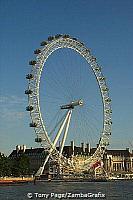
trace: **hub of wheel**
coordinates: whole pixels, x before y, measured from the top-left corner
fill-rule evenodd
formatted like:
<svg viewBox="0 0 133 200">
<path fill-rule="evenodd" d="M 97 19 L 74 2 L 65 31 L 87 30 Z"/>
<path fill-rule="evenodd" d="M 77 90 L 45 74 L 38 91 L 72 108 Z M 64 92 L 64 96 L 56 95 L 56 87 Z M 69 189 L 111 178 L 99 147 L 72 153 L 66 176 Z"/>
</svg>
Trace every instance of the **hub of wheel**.
<svg viewBox="0 0 133 200">
<path fill-rule="evenodd" d="M 83 100 L 81 99 L 79 100 L 73 101 L 69 104 L 66 104 L 59 107 L 62 109 L 74 109 L 75 106 L 83 106 Z"/>
</svg>

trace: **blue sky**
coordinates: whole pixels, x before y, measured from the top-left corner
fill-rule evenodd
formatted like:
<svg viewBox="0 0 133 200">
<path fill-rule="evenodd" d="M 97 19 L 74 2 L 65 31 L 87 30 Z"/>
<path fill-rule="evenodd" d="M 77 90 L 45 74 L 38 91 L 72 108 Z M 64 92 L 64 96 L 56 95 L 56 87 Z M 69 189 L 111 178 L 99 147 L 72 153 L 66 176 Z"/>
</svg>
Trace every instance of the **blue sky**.
<svg viewBox="0 0 133 200">
<path fill-rule="evenodd" d="M 0 128 L 0 151 L 4 152 L 7 154 L 18 144 L 26 144 L 28 147 L 35 146 L 34 140 L 35 136 L 34 131 L 30 129 L 28 125 L 30 121 L 29 115 L 25 111 L 25 107 L 27 104 L 27 99 L 24 94 L 24 91 L 27 86 L 25 76 L 29 71 L 28 61 L 33 58 L 33 51 L 38 48 L 41 41 L 46 39 L 50 35 L 54 35 L 58 33 L 67 33 L 78 38 L 85 43 L 88 47 L 92 49 L 93 53 L 97 58 L 99 63 L 103 66 L 104 73 L 107 78 L 112 100 L 113 117 L 112 118 L 113 122 L 111 142 L 110 148 L 126 148 L 127 146 L 131 147 L 129 141 L 133 144 L 133 111 L 132 107 L 133 103 L 133 68 L 132 63 L 133 41 L 132 37 L 133 33 L 133 28 L 132 24 L 133 18 L 133 1 L 131 0 L 75 0 L 49 0 L 45 1 L 41 0 L 24 0 L 20 1 L 14 0 L 0 0 L 0 37 L 1 41 L 0 48 Z"/>
</svg>

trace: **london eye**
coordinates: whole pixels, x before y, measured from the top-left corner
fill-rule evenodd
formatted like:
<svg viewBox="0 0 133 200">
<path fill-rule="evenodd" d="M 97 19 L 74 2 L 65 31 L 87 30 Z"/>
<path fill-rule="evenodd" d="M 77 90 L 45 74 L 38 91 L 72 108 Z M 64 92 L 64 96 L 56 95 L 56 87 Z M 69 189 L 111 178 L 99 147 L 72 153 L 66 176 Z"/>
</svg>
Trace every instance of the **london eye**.
<svg viewBox="0 0 133 200">
<path fill-rule="evenodd" d="M 34 51 L 35 58 L 29 62 L 31 69 L 30 73 L 25 76 L 28 81 L 28 86 L 24 93 L 28 96 L 28 105 L 25 109 L 30 112 L 31 120 L 30 127 L 34 128 L 36 135 L 35 142 L 40 143 L 47 153 L 47 155 L 43 164 L 37 172 L 38 176 L 42 174 L 47 163 L 50 161 L 58 166 L 59 170 L 56 170 L 56 173 L 69 173 L 70 171 L 74 173 L 88 171 L 98 162 L 101 162 L 106 149 L 109 144 L 109 140 L 111 133 L 111 127 L 112 123 L 111 116 L 112 112 L 111 107 L 111 100 L 109 94 L 109 89 L 107 85 L 105 76 L 103 75 L 102 68 L 98 63 L 96 57 L 93 56 L 91 50 L 85 46 L 85 44 L 77 39 L 65 34 L 60 34 L 53 36 L 49 36 L 47 40 L 41 42 L 41 46 Z M 96 141 L 97 148 L 93 154 L 85 157 L 83 162 L 79 162 L 78 157 L 74 156 L 74 154 L 69 158 L 65 155 L 63 153 L 64 146 L 68 143 L 69 140 L 74 140 L 76 144 L 81 141 L 94 144 Z"/>
</svg>

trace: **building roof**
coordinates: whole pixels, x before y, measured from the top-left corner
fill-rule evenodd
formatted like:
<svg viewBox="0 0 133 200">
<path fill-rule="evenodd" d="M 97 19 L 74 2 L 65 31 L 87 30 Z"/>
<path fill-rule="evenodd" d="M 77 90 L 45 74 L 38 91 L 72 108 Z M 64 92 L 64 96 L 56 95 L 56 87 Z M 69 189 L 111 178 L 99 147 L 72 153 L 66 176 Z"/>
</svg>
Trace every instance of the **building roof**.
<svg viewBox="0 0 133 200">
<path fill-rule="evenodd" d="M 9 157 L 16 156 L 18 153 L 19 155 L 24 153 L 27 154 L 42 154 L 44 152 L 44 148 L 31 148 L 29 149 L 25 149 L 25 151 L 23 150 L 18 150 L 20 151 L 14 150 L 13 150 L 9 156 Z"/>
<path fill-rule="evenodd" d="M 107 154 L 117 156 L 123 156 L 130 157 L 130 154 L 129 150 L 122 150 L 116 149 L 118 150 L 106 150 Z"/>
<path fill-rule="evenodd" d="M 45 153 L 45 152 L 44 148 L 30 148 L 26 149 L 22 150 L 23 149 L 17 150 L 13 150 L 9 156 L 10 157 L 23 154 L 24 152 L 26 155 L 33 154 L 40 154 Z M 132 155 L 129 151 L 129 149 L 121 150 L 117 149 L 117 150 L 112 149 L 110 150 L 106 150 L 106 154 L 116 156 L 122 156 L 129 157 L 133 157 L 133 153 Z M 78 146 L 74 146 L 74 154 L 77 155 L 75 154 L 80 154 L 89 153 L 89 149 L 85 148 L 83 152 L 83 148 Z M 72 147 L 70 146 L 64 146 L 63 153 L 64 155 L 68 155 L 68 156 L 72 155 L 73 151 L 72 153 Z M 90 155 L 93 155 L 96 150 L 96 148 L 91 148 L 90 151 Z M 59 147 L 57 147 L 57 150 L 59 150 Z"/>
</svg>

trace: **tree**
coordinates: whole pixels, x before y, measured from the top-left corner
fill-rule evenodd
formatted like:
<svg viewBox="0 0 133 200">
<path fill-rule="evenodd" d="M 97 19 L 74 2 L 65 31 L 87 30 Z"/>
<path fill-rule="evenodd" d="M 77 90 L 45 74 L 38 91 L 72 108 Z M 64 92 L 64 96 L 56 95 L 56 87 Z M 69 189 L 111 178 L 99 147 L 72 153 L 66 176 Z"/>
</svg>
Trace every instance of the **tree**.
<svg viewBox="0 0 133 200">
<path fill-rule="evenodd" d="M 0 176 L 4 176 L 2 177 L 6 176 L 10 176 L 11 173 L 10 162 L 8 158 L 9 157 L 7 157 L 2 154 L 0 154 Z"/>
<path fill-rule="evenodd" d="M 29 173 L 29 159 L 26 155 L 22 154 L 19 158 L 18 164 L 19 166 L 20 171 L 20 175 L 23 175 L 21 176 L 26 175 Z"/>
<path fill-rule="evenodd" d="M 22 154 L 22 155 L 11 161 L 11 167 L 12 175 L 15 176 L 21 176 L 28 175 L 29 173 L 29 160 L 28 156 L 27 156 L 24 154 Z"/>
</svg>

